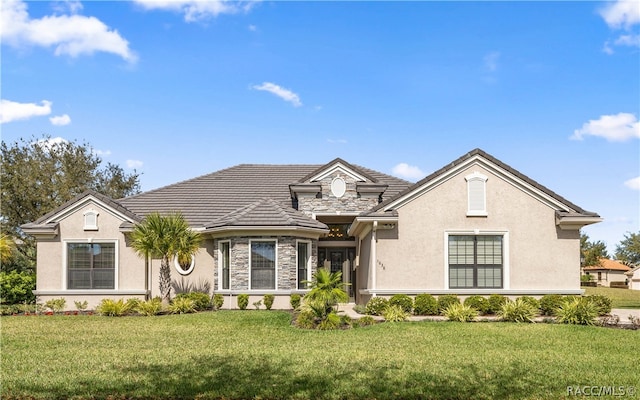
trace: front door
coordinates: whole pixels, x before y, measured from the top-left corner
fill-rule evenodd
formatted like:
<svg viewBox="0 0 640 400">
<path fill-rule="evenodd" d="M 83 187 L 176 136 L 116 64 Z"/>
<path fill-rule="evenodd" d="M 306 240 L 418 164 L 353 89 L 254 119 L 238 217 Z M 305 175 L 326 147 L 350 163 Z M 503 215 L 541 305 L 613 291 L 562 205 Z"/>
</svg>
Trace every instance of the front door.
<svg viewBox="0 0 640 400">
<path fill-rule="evenodd" d="M 328 269 L 332 272 L 341 272 L 343 282 L 349 284 L 345 288 L 350 298 L 354 297 L 355 276 L 355 272 L 353 269 L 355 258 L 355 248 L 347 247 L 331 247 L 327 248 L 319 248 L 318 267 L 323 267 Z"/>
</svg>

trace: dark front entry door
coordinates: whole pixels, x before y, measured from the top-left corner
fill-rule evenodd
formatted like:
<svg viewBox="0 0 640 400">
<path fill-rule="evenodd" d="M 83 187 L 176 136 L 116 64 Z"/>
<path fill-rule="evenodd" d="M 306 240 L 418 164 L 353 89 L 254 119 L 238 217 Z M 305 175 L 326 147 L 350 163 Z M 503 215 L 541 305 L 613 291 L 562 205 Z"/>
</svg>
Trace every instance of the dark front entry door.
<svg viewBox="0 0 640 400">
<path fill-rule="evenodd" d="M 353 292 L 355 285 L 355 271 L 353 271 L 355 256 L 355 248 L 333 247 L 327 248 L 319 248 L 318 267 L 324 267 L 330 269 L 331 272 L 341 272 L 342 276 L 343 282 L 348 284 L 345 289 L 351 298 L 353 296 Z"/>
</svg>

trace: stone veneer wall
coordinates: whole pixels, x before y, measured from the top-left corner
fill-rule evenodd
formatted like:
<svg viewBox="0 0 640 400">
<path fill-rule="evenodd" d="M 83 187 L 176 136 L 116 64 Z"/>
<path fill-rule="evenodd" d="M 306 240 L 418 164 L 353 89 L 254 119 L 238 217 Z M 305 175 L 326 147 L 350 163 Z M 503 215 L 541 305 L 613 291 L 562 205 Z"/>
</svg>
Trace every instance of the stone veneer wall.
<svg viewBox="0 0 640 400">
<path fill-rule="evenodd" d="M 241 237 L 220 238 L 215 241 L 214 262 L 214 290 L 218 291 L 222 290 L 218 287 L 218 267 L 219 245 L 220 241 L 230 241 L 230 291 L 249 291 L 250 264 L 249 266 L 250 250 L 249 244 L 251 240 L 277 240 L 277 290 L 282 291 L 297 290 L 297 241 L 311 242 L 311 253 L 312 273 L 315 272 L 317 264 L 317 254 L 318 244 L 316 240 L 291 236 L 239 236 Z"/>
<path fill-rule="evenodd" d="M 313 183 L 321 183 L 321 190 L 322 198 L 316 198 L 316 194 L 310 194 L 298 193 L 298 209 L 308 215 L 317 214 L 336 214 L 336 212 L 354 213 L 358 213 L 369 210 L 378 205 L 379 203 L 377 194 L 364 193 L 360 196 L 357 192 L 357 180 L 345 175 L 337 174 L 325 178 L 318 182 Z M 346 183 L 346 192 L 342 197 L 338 198 L 331 193 L 331 182 L 338 176 L 342 177 Z"/>
</svg>

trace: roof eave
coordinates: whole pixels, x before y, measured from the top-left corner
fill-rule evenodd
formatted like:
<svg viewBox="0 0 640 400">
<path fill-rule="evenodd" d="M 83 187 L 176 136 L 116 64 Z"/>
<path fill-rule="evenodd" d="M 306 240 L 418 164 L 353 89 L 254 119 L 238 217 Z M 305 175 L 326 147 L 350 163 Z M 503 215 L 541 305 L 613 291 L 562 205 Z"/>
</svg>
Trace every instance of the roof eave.
<svg viewBox="0 0 640 400">
<path fill-rule="evenodd" d="M 604 220 L 596 214 L 592 215 L 586 215 L 582 214 L 576 215 L 564 215 L 561 213 L 556 213 L 556 225 L 562 230 L 578 230 L 585 226 L 601 222 Z"/>
<path fill-rule="evenodd" d="M 38 239 L 52 239 L 58 236 L 59 232 L 59 223 L 51 224 L 31 224 L 25 224 L 20 227 L 23 232 Z"/>
</svg>

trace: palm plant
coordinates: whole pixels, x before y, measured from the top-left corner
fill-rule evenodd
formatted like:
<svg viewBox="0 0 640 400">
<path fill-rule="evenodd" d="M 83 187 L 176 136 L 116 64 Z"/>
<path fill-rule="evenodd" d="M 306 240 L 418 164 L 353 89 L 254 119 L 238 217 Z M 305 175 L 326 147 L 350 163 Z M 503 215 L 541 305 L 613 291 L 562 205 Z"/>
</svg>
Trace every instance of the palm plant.
<svg viewBox="0 0 640 400">
<path fill-rule="evenodd" d="M 200 234 L 190 229 L 189 225 L 180 213 L 172 213 L 165 216 L 158 213 L 151 213 L 139 224 L 135 226 L 131 236 L 131 246 L 138 255 L 147 259 L 151 257 L 161 259 L 159 287 L 162 299 L 168 301 L 171 294 L 171 276 L 170 261 L 176 257 L 183 258 L 192 256 L 199 248 L 201 240 Z"/>
<path fill-rule="evenodd" d="M 348 301 L 348 296 L 344 288 L 346 284 L 342 282 L 342 272 L 331 272 L 324 268 L 319 268 L 313 275 L 311 281 L 305 281 L 310 285 L 311 291 L 303 298 L 308 307 L 312 309 L 316 315 L 320 316 L 322 319 L 332 312 L 339 302 L 344 302 Z"/>
</svg>

